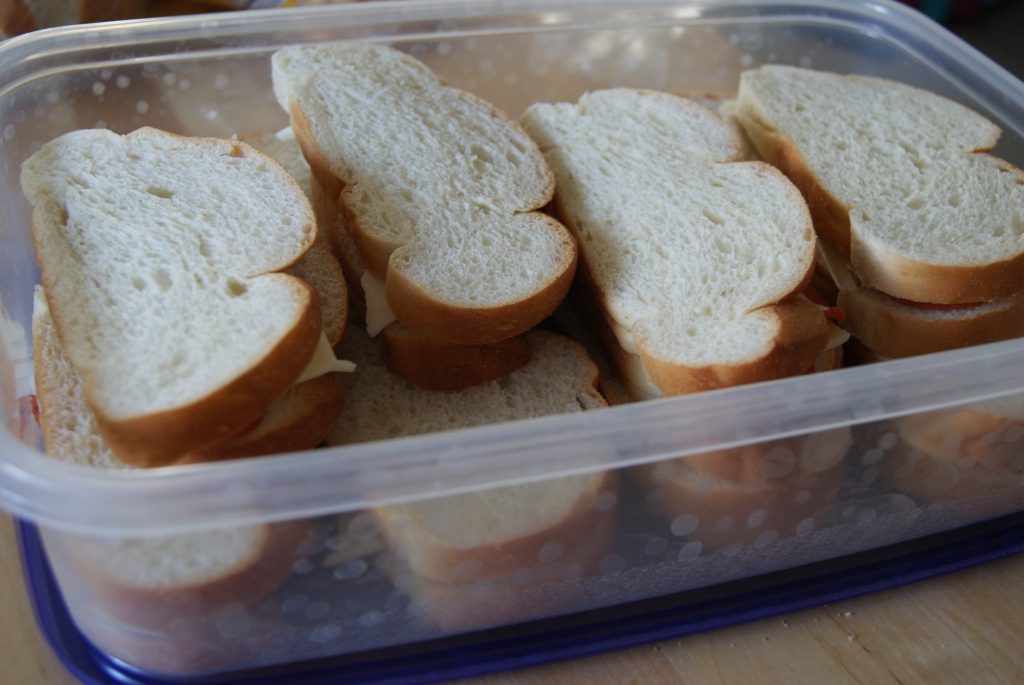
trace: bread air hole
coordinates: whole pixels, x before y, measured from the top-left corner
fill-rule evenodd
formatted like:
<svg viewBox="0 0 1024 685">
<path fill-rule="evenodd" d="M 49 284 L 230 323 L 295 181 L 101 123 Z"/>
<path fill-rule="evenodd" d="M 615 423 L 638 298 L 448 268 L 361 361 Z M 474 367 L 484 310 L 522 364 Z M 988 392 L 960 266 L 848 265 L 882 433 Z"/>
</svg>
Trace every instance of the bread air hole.
<svg viewBox="0 0 1024 685">
<path fill-rule="evenodd" d="M 470 147 L 470 153 L 473 157 L 472 164 L 474 171 L 481 173 L 485 172 L 488 166 L 492 165 L 493 160 L 488 151 L 481 146 L 475 144 Z"/>
<path fill-rule="evenodd" d="M 150 194 L 163 199 L 171 199 L 175 193 L 167 189 L 152 185 L 147 188 L 147 192 Z"/>
<path fill-rule="evenodd" d="M 710 211 L 705 209 L 703 212 L 704 216 L 711 222 L 716 225 L 723 225 L 724 221 L 722 217 Z"/>
<path fill-rule="evenodd" d="M 247 286 L 243 283 L 233 278 L 229 278 L 227 281 L 226 290 L 227 294 L 231 297 L 239 297 L 243 295 L 247 292 Z"/>
<path fill-rule="evenodd" d="M 171 289 L 172 282 L 168 273 L 162 269 L 157 269 L 152 272 L 152 279 L 161 292 L 166 292 Z"/>
</svg>

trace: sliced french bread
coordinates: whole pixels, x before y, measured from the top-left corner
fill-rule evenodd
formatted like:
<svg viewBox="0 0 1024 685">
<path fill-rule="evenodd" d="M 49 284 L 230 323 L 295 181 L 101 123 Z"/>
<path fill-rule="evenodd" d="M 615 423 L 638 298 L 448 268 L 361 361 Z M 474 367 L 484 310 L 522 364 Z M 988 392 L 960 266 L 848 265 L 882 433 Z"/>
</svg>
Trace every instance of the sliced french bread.
<svg viewBox="0 0 1024 685">
<path fill-rule="evenodd" d="M 118 469 L 129 467 L 115 455 L 100 435 L 95 416 L 86 403 L 80 378 L 61 346 L 42 288 L 36 288 L 33 315 L 34 370 L 40 425 L 48 455 L 99 468 Z M 184 454 L 172 463 L 181 464 L 255 456 L 312 449 L 321 442 L 344 404 L 343 391 L 337 374 L 329 373 L 290 386 L 253 425 L 238 433 Z"/>
<path fill-rule="evenodd" d="M 237 432 L 254 421 L 295 381 L 312 357 L 320 334 L 320 318 L 313 291 L 300 279 L 281 273 L 304 254 L 317 235 L 308 201 L 293 180 L 277 163 L 240 142 L 183 138 L 150 128 L 122 136 L 101 129 L 71 132 L 45 145 L 22 166 L 22 186 L 33 207 L 33 237 L 50 308 L 63 349 L 82 379 L 83 394 L 95 414 L 101 434 L 122 461 L 149 466 L 171 463 L 187 452 Z"/>
<path fill-rule="evenodd" d="M 391 371 L 422 389 L 444 391 L 458 391 L 499 379 L 529 363 L 531 355 L 531 347 L 525 336 L 517 336 L 493 343 L 481 345 L 453 345 L 439 342 L 413 330 L 396 321 L 383 329 L 380 338 L 385 350 L 385 362 Z"/>
<path fill-rule="evenodd" d="M 811 209 L 818 235 L 848 256 L 853 271 L 863 286 L 915 302 L 954 304 L 987 302 L 1019 293 L 1024 277 L 1024 172 L 984 152 L 994 146 L 1001 132 L 991 121 L 952 101 L 910 86 L 876 78 L 842 75 L 784 66 L 764 66 L 741 74 L 737 118 L 764 159 L 780 168 L 800 188 Z"/>
<path fill-rule="evenodd" d="M 185 534 L 139 537 L 101 537 L 48 530 L 44 540 L 65 594 L 90 597 L 92 610 L 77 618 L 86 635 L 99 637 L 126 661 L 147 663 L 154 649 L 175 651 L 200 631 L 209 629 L 220 613 L 258 602 L 284 581 L 306 546 L 310 528 L 307 521 L 225 528 Z M 109 469 L 130 468 L 117 459 L 98 433 L 96 422 L 86 402 L 76 372 L 63 354 L 41 290 L 37 290 L 33 324 L 36 382 L 45 452 L 51 458 L 75 465 Z M 186 627 L 187 639 L 166 632 L 171 626 Z M 148 632 L 153 633 L 144 647 L 137 646 L 135 635 Z"/>
<path fill-rule="evenodd" d="M 958 511 L 957 520 L 967 520 L 968 515 L 976 520 L 986 519 L 1018 512 L 1024 502 L 1024 470 L 1019 460 L 1019 448 L 1012 451 L 1013 458 L 1001 461 L 974 459 L 971 453 L 980 443 L 964 444 L 965 451 L 951 459 L 942 453 L 949 447 L 941 447 L 938 453 L 930 451 L 937 445 L 931 442 L 920 449 L 899 438 L 885 454 L 879 465 L 880 472 L 890 487 L 915 499 L 923 505 L 941 505 Z"/>
<path fill-rule="evenodd" d="M 566 553 L 587 539 L 604 519 L 615 513 L 600 504 L 615 492 L 614 474 L 601 473 L 548 480 L 419 502 L 380 507 L 376 510 L 386 536 L 398 556 L 405 560 L 418 576 L 451 583 L 510 577 L 519 569 L 536 565 L 555 544 Z M 348 332 L 342 352 L 357 363 L 358 372 L 343 379 L 349 400 L 327 442 L 340 445 L 604 407 L 606 403 L 595 388 L 596 368 L 579 346 L 558 334 L 535 330 L 526 335 L 532 349 L 531 362 L 503 379 L 457 392 L 441 393 L 420 389 L 392 374 L 384 365 L 379 345 L 355 328 Z"/>
<path fill-rule="evenodd" d="M 303 280 L 315 289 L 319 297 L 323 330 L 332 347 L 338 345 L 347 327 L 349 303 L 348 290 L 342 268 L 332 253 L 331 240 L 332 227 L 320 224 L 317 215 L 318 227 L 317 238 L 309 249 L 287 272 Z M 295 139 L 280 138 L 273 133 L 241 137 L 243 141 L 279 162 L 312 202 L 313 194 L 310 170 Z"/>
<path fill-rule="evenodd" d="M 836 501 L 843 475 L 843 460 L 852 442 L 850 429 L 842 428 L 805 436 L 653 463 L 631 469 L 631 475 L 646 492 L 647 506 L 670 522 L 674 534 L 685 535 L 710 549 L 720 549 L 733 545 L 766 545 L 785 535 L 804 532 L 798 527 L 817 512 Z M 802 524 L 813 530 L 814 523 Z"/>
<path fill-rule="evenodd" d="M 316 287 L 323 295 L 324 289 L 334 290 L 335 273 L 320 276 L 324 269 L 312 269 L 307 263 L 316 250 L 324 250 L 326 242 L 344 266 L 340 268 L 348 285 L 356 320 L 365 323 L 371 334 L 380 333 L 384 342 L 388 367 L 395 373 L 421 387 L 432 390 L 458 390 L 501 378 L 529 361 L 529 345 L 521 335 L 484 345 L 461 345 L 445 343 L 396 322 L 387 302 L 383 284 L 368 272 L 334 199 L 326 198 L 319 183 L 314 179 L 294 137 L 264 136 L 242 138 L 258 149 L 277 159 L 311 197 L 319 229 L 317 242 L 290 271 Z M 337 330 L 337 340 L 331 337 L 332 326 L 325 319 L 324 328 L 334 345 L 340 338 L 343 331 Z"/>
<path fill-rule="evenodd" d="M 620 370 L 632 392 L 640 397 L 678 394 L 804 373 L 826 346 L 828 327 L 818 307 L 797 295 L 809 279 L 813 264 L 815 239 L 807 209 L 795 187 L 773 168 L 758 162 L 735 162 L 741 152 L 735 131 L 704 108 L 680 97 L 661 93 L 620 89 L 584 94 L 578 104 L 533 105 L 521 119 L 546 156 L 557 178 L 556 208 L 579 241 L 581 250 L 580 287 L 613 335 L 632 363 L 619 362 Z"/>
<path fill-rule="evenodd" d="M 583 580 L 600 572 L 600 562 L 608 553 L 610 540 L 615 539 L 614 520 L 611 516 L 593 522 L 580 543 L 566 549 L 556 543 L 542 549 L 537 559 L 523 559 L 523 565 L 511 576 L 459 582 L 444 582 L 430 579 L 412 572 L 406 562 L 398 561 L 391 574 L 397 587 L 410 597 L 409 611 L 415 616 L 424 616 L 446 632 L 460 632 L 508 625 L 574 610 L 589 609 L 587 590 Z"/>
<path fill-rule="evenodd" d="M 51 317 L 43 288 L 37 287 L 35 291 L 32 325 L 34 381 L 39 410 L 38 417 L 46 453 L 53 458 L 95 468 L 120 469 L 130 467 L 115 456 L 101 436 L 94 414 L 88 407 L 78 374 L 64 352 Z"/>
<path fill-rule="evenodd" d="M 902 417 L 891 420 L 899 436 L 910 448 L 969 469 L 976 465 L 984 468 L 1005 469 L 1024 476 L 1024 460 L 1021 456 L 1021 448 L 1024 444 L 1024 396 L 1009 397 Z"/>
<path fill-rule="evenodd" d="M 865 288 L 838 292 L 837 305 L 845 313 L 844 324 L 850 334 L 881 358 L 898 358 L 999 341 L 1024 336 L 1024 292 L 972 306 L 923 306 L 919 303 L 898 300 L 878 291 Z"/>
<path fill-rule="evenodd" d="M 279 102 L 290 114 L 293 130 L 326 197 L 334 198 L 370 274 L 384 281 L 388 303 L 400 322 L 439 341 L 462 344 L 492 343 L 524 332 L 551 313 L 569 288 L 576 260 L 575 242 L 562 225 L 537 210 L 550 201 L 554 183 L 543 157 L 523 131 L 491 106 L 466 92 L 444 86 L 424 65 L 398 51 L 378 45 L 353 43 L 281 49 L 273 58 L 274 89 Z"/>
</svg>

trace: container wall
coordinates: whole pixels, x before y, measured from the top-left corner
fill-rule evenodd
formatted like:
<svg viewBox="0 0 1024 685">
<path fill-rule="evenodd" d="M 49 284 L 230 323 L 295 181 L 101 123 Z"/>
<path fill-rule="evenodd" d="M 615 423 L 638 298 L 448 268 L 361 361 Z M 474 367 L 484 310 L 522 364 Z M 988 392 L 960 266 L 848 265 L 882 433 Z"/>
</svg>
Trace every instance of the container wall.
<svg viewBox="0 0 1024 685">
<path fill-rule="evenodd" d="M 1024 412 L 1014 421 L 992 418 L 991 410 L 1004 416 L 1006 400 L 948 409 L 910 418 L 837 429 L 616 470 L 307 520 L 172 536 L 101 538 L 45 530 L 46 549 L 74 618 L 87 637 L 112 656 L 147 672 L 196 674 L 343 654 L 608 606 L 708 586 L 892 544 L 1024 509 L 1024 474 L 1020 454 L 1024 439 Z"/>
</svg>

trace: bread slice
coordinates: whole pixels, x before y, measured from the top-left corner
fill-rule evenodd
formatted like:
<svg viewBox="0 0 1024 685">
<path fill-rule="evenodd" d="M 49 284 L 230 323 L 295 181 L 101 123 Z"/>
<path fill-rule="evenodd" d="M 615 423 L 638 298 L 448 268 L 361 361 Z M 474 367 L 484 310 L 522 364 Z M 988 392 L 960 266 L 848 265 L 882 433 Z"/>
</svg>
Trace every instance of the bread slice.
<svg viewBox="0 0 1024 685">
<path fill-rule="evenodd" d="M 767 544 L 782 536 L 796 532 L 803 521 L 837 500 L 844 470 L 843 460 L 852 442 L 850 429 L 842 428 L 804 436 L 648 464 L 632 469 L 631 475 L 645 492 L 647 505 L 657 514 L 670 521 L 674 534 L 685 535 L 711 549 L 720 549 L 733 545 L 755 545 Z"/>
<path fill-rule="evenodd" d="M 338 345 L 347 327 L 349 302 L 348 291 L 342 268 L 332 253 L 330 236 L 334 227 L 321 225 L 317 216 L 318 226 L 317 238 L 309 249 L 287 272 L 303 280 L 315 289 L 319 297 L 323 330 L 332 347 Z M 313 194 L 310 170 L 295 139 L 281 138 L 274 134 L 260 134 L 240 137 L 243 141 L 277 161 L 288 172 L 311 201 Z"/>
<path fill-rule="evenodd" d="M 452 345 L 439 342 L 396 322 L 384 327 L 380 337 L 385 349 L 385 361 L 389 370 L 421 388 L 440 391 L 458 391 L 500 379 L 529 363 L 531 355 L 530 345 L 525 336 L 518 336 L 486 345 Z"/>
<path fill-rule="evenodd" d="M 898 440 L 879 463 L 879 469 L 886 483 L 892 488 L 913 498 L 924 505 L 941 505 L 955 510 L 959 521 L 987 519 L 1019 512 L 1024 498 L 1024 473 L 1018 460 L 1008 461 L 1002 466 L 962 459 L 952 460 L 916 448 L 902 440 Z"/>
<path fill-rule="evenodd" d="M 360 330 L 350 327 L 341 349 L 344 357 L 353 361 L 359 371 L 343 376 L 346 398 L 346 407 L 328 435 L 327 442 L 333 445 L 350 444 L 599 408 L 606 406 L 605 399 L 596 391 L 597 369 L 579 345 L 559 335 L 537 329 L 526 335 L 531 348 L 531 362 L 505 378 L 461 391 L 448 393 L 431 392 L 414 386 L 393 374 L 384 365 L 382 347 Z"/>
<path fill-rule="evenodd" d="M 85 395 L 106 441 L 122 461 L 149 466 L 170 463 L 186 452 L 232 434 L 259 418 L 271 403 L 291 385 L 312 357 L 320 334 L 320 318 L 311 289 L 299 279 L 279 272 L 299 259 L 316 238 L 316 229 L 306 197 L 279 165 L 242 142 L 183 138 L 153 129 L 141 129 L 124 136 L 96 129 L 71 132 L 45 145 L 22 166 L 22 186 L 33 206 L 33 237 L 50 308 L 64 349 L 81 378 Z"/>
<path fill-rule="evenodd" d="M 64 352 L 51 317 L 43 289 L 37 286 L 34 293 L 32 328 L 35 391 L 38 404 L 38 418 L 46 452 L 49 456 L 68 462 L 97 468 L 112 469 L 131 468 L 115 456 L 100 434 L 95 415 L 88 407 L 79 376 Z"/>
<path fill-rule="evenodd" d="M 1005 468 L 1024 475 L 1024 462 L 1019 455 L 1024 442 L 1024 397 L 1015 395 L 1009 397 L 902 417 L 893 419 L 892 423 L 902 441 L 915 450 L 968 468 L 977 465 L 987 468 Z"/>
<path fill-rule="evenodd" d="M 583 580 L 599 573 L 601 560 L 608 554 L 610 542 L 615 539 L 614 517 L 606 516 L 594 522 L 580 542 L 566 550 L 557 544 L 549 544 L 535 559 L 523 559 L 524 564 L 512 576 L 459 582 L 443 582 L 429 579 L 410 571 L 406 563 L 398 562 L 391 572 L 396 587 L 410 596 L 409 610 L 412 615 L 425 617 L 443 631 L 452 633 L 509 625 L 533 619 L 592 608 L 592 596 Z"/>
<path fill-rule="evenodd" d="M 80 378 L 61 347 L 42 289 L 37 287 L 33 314 L 34 372 L 41 430 L 48 454 L 98 468 L 119 469 L 128 467 L 110 449 L 99 433 L 95 416 L 86 403 Z M 321 442 L 345 403 L 338 374 L 326 374 L 291 386 L 253 426 L 237 434 L 185 454 L 174 463 L 179 464 L 254 456 L 311 449 Z"/>
<path fill-rule="evenodd" d="M 311 198 L 319 229 L 317 242 L 290 272 L 308 281 L 322 293 L 324 288 L 333 293 L 337 277 L 333 272 L 322 277 L 317 270 L 304 266 L 315 250 L 325 250 L 325 242 L 345 267 L 338 267 L 348 285 L 357 321 L 365 323 L 372 334 L 380 332 L 385 345 L 387 365 L 394 373 L 423 388 L 433 390 L 459 390 L 500 378 L 529 362 L 529 345 L 521 335 L 485 345 L 454 345 L 437 340 L 394 321 L 383 292 L 383 285 L 369 274 L 334 199 L 325 196 L 319 183 L 314 179 L 294 137 L 263 134 L 256 137 L 242 137 L 250 144 L 278 160 Z M 336 331 L 337 339 L 331 337 L 332 328 L 325 318 L 324 329 L 335 346 L 343 331 Z M 374 300 L 368 304 L 364 283 Z"/>
<path fill-rule="evenodd" d="M 490 105 L 465 92 L 446 87 L 421 63 L 395 50 L 378 45 L 348 44 L 286 48 L 273 57 L 274 88 L 279 102 L 291 115 L 292 127 L 318 182 L 336 202 L 370 273 L 385 281 L 388 304 L 403 324 L 442 342 L 465 344 L 491 343 L 523 333 L 553 311 L 571 283 L 576 254 L 574 242 L 562 225 L 537 210 L 550 201 L 553 179 L 534 143 L 518 127 Z"/>
<path fill-rule="evenodd" d="M 757 151 L 739 124 L 737 117 L 737 105 L 735 93 L 726 93 L 713 91 L 691 90 L 675 91 L 675 94 L 698 104 L 718 116 L 725 122 L 733 127 L 740 145 L 740 151 L 736 158 L 739 161 L 761 161 Z"/>
<path fill-rule="evenodd" d="M 584 94 L 578 104 L 534 105 L 523 116 L 524 127 L 539 142 L 557 178 L 556 208 L 581 244 L 581 284 L 622 348 L 640 363 L 619 368 L 629 384 L 644 387 L 644 396 L 671 395 L 803 373 L 825 347 L 828 327 L 817 306 L 796 296 L 811 275 L 815 239 L 808 212 L 797 190 L 779 172 L 760 162 L 734 163 L 740 148 L 733 129 L 699 105 L 669 94 L 619 89 Z"/>
<path fill-rule="evenodd" d="M 167 628 L 169 621 L 202 623 L 215 613 L 238 603 L 251 605 L 268 595 L 288 578 L 295 560 L 300 558 L 309 541 L 310 526 L 307 520 L 284 523 L 212 529 L 184 534 L 133 538 L 68 535 L 57 534 L 47 538 L 47 552 L 61 555 L 61 567 L 77 576 L 72 580 L 60 579 L 75 591 L 85 591 L 94 596 L 97 609 L 130 627 L 158 630 Z"/>
<path fill-rule="evenodd" d="M 764 159 L 780 168 L 801 190 L 809 204 L 818 234 L 846 255 L 862 285 L 910 301 L 951 304 L 986 302 L 1018 293 L 1024 280 L 1024 172 L 983 152 L 993 148 L 1001 132 L 994 124 L 963 106 L 926 91 L 882 79 L 843 75 L 782 66 L 766 66 L 742 73 L 738 99 L 738 119 Z"/>
<path fill-rule="evenodd" d="M 1009 339 L 1024 336 L 1024 293 L 1017 293 L 1007 297 L 975 305 L 957 306 L 922 306 L 918 303 L 897 300 L 878 291 L 864 288 L 839 292 L 837 305 L 845 313 L 844 325 L 863 345 L 885 358 L 899 358 Z"/>
<path fill-rule="evenodd" d="M 889 422 L 896 438 L 886 449 L 879 468 L 890 486 L 924 503 L 941 503 L 964 508 L 973 516 L 990 517 L 1019 511 L 1024 498 L 1024 463 L 1021 459 L 1021 449 L 1024 444 L 1024 396 L 1013 395 L 1007 397 L 894 418 Z"/>
<path fill-rule="evenodd" d="M 335 202 L 324 195 L 316 179 L 311 179 L 315 211 L 320 227 L 327 227 L 332 240 L 332 247 L 340 262 L 351 294 L 355 322 L 363 323 L 372 336 L 380 335 L 386 350 L 385 361 L 392 372 L 423 389 L 457 391 L 497 379 L 529 362 L 529 346 L 523 336 L 516 336 L 492 343 L 472 345 L 446 343 L 412 329 L 397 321 L 387 302 L 384 282 L 373 276 L 366 268 L 361 255 Z"/>
<path fill-rule="evenodd" d="M 171 670 L 211 664 L 223 665 L 232 659 L 215 628 L 218 618 L 261 601 L 289 577 L 293 564 L 305 551 L 311 530 L 308 520 L 224 528 L 184 534 L 132 538 L 83 535 L 47 530 L 43 539 L 65 596 L 72 598 L 89 597 L 87 602 L 68 601 L 72 608 L 87 606 L 89 610 L 76 612 L 76 624 L 88 637 L 116 657 L 134 665 L 155 665 Z M 75 371 L 63 354 L 41 291 L 37 289 L 33 325 L 37 391 L 40 401 L 40 418 L 46 455 L 62 462 L 96 468 L 112 469 L 133 468 L 121 463 L 99 435 L 96 421 L 86 403 Z"/>
<path fill-rule="evenodd" d="M 567 553 L 590 537 L 598 523 L 615 513 L 600 504 L 614 494 L 615 481 L 611 474 L 597 473 L 548 480 L 406 504 L 384 506 L 376 509 L 388 542 L 417 575 L 437 581 L 454 583 L 511 577 L 518 569 L 534 565 L 556 546 Z M 595 391 L 596 369 L 579 346 L 558 334 L 537 330 L 526 335 L 532 350 L 531 363 L 499 380 L 458 392 L 440 393 L 419 389 L 389 372 L 383 365 L 380 347 L 360 330 L 350 330 L 342 351 L 357 364 L 358 372 L 343 379 L 349 400 L 327 441 L 332 445 L 348 444 L 605 407 L 605 400 Z"/>
<path fill-rule="evenodd" d="M 332 253 L 340 263 L 345 278 L 350 301 L 351 315 L 354 322 L 367 324 L 367 309 L 366 294 L 363 290 L 362 280 L 367 272 L 364 260 L 346 225 L 344 215 L 338 206 L 336 195 L 329 194 L 314 176 L 310 175 L 311 199 L 318 226 L 325 234 Z M 389 307 L 384 316 L 394 318 Z"/>
</svg>

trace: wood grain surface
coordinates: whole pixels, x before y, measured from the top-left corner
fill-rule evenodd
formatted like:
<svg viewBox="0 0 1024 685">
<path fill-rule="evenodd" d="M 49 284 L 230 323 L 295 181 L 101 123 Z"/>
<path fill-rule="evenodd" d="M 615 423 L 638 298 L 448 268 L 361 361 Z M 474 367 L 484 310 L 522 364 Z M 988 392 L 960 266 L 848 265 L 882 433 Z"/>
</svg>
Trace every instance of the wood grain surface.
<svg viewBox="0 0 1024 685">
<path fill-rule="evenodd" d="M 1024 684 L 1024 559 L 1022 555 L 958 573 L 848 601 L 721 630 L 587 658 L 462 681 L 468 685 L 560 685 L 586 683 L 613 685 L 667 683 L 718 685 L 741 683 L 773 683 L 827 685 L 986 683 Z M 0 682 L 24 685 L 74 683 L 41 638 L 28 604 L 10 520 L 3 515 L 0 530 Z"/>
</svg>

